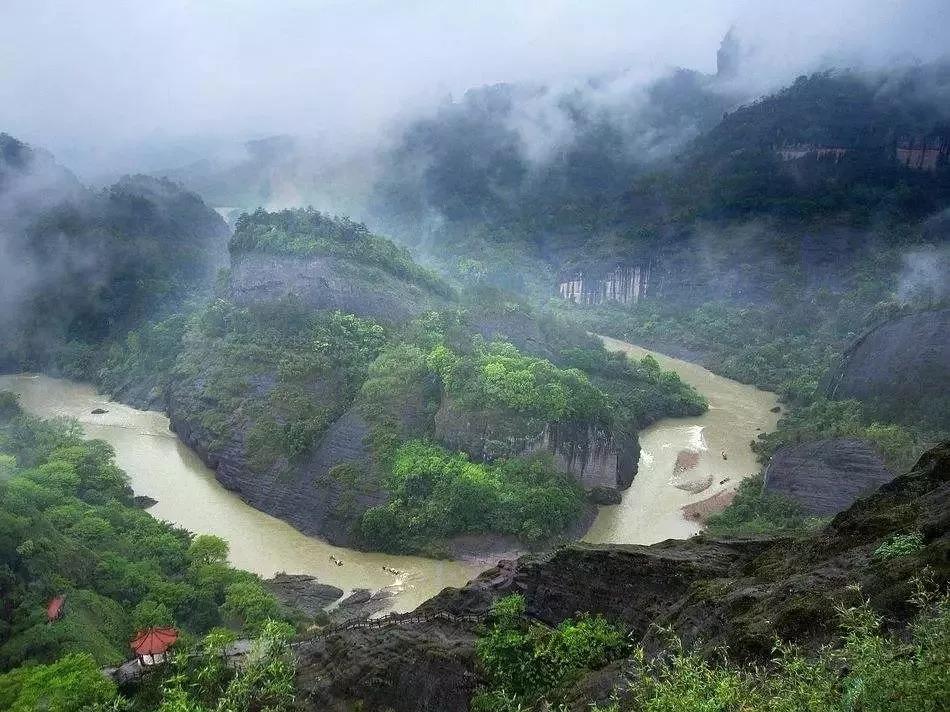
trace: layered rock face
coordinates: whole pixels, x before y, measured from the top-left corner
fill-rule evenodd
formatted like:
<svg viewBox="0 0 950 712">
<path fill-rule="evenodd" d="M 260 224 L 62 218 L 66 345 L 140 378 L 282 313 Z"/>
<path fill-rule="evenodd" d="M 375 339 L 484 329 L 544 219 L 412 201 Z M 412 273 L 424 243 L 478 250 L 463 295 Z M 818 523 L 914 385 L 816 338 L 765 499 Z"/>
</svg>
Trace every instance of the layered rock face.
<svg viewBox="0 0 950 712">
<path fill-rule="evenodd" d="M 246 430 L 232 429 L 226 443 L 216 443 L 213 435 L 203 428 L 200 421 L 203 406 L 187 383 L 176 383 L 169 389 L 166 406 L 171 428 L 188 447 L 194 450 L 215 473 L 219 482 L 256 508 L 285 520 L 304 533 L 323 536 L 332 543 L 342 545 L 351 543 L 352 524 L 361 512 L 386 501 L 386 494 L 382 491 L 353 490 L 330 476 L 330 470 L 337 465 L 355 463 L 369 468 L 369 451 L 365 441 L 370 428 L 353 407 L 328 428 L 306 461 L 283 471 L 279 467 L 257 472 L 250 466 L 245 447 Z"/>
<path fill-rule="evenodd" d="M 592 305 L 614 302 L 627 305 L 636 304 L 647 296 L 650 279 L 650 265 L 637 265 L 630 266 L 618 266 L 601 277 L 585 278 L 584 273 L 575 273 L 558 282 L 558 293 L 561 298 L 577 304 Z"/>
<path fill-rule="evenodd" d="M 252 252 L 235 256 L 232 263 L 230 282 L 230 296 L 235 303 L 243 305 L 277 300 L 292 296 L 309 306 L 321 310 L 339 310 L 391 323 L 404 321 L 443 304 L 437 296 L 417 286 L 398 279 L 381 269 L 344 260 L 329 255 L 318 255 L 303 257 Z"/>
<path fill-rule="evenodd" d="M 950 579 L 950 446 L 950 441 L 922 456 L 914 470 L 882 486 L 874 495 L 858 501 L 819 531 L 803 539 L 764 538 L 722 541 L 702 536 L 648 546 L 568 546 L 548 555 L 501 563 L 461 589 L 448 589 L 423 605 L 404 622 L 382 628 L 341 631 L 313 641 L 299 649 L 298 698 L 307 710 L 345 710 L 360 702 L 366 710 L 468 710 L 470 696 L 479 683 L 474 654 L 478 618 L 485 616 L 494 600 L 513 593 L 524 595 L 529 616 L 552 625 L 581 612 L 599 613 L 624 624 L 650 655 L 666 648 L 667 639 L 659 627 L 670 627 L 688 646 L 710 654 L 725 644 L 734 660 L 768 661 L 776 637 L 813 649 L 829 641 L 838 631 L 837 605 L 852 606 L 865 599 L 895 627 L 906 625 L 916 612 L 908 602 L 922 568 L 929 567 L 939 587 Z M 873 552 L 896 533 L 919 532 L 924 546 L 916 553 L 882 562 Z M 578 690 L 601 689 L 605 695 L 623 678 L 618 667 L 595 672 L 596 684 L 579 683 Z M 581 695 L 569 708 L 581 712 L 600 699 Z"/>
<path fill-rule="evenodd" d="M 898 406 L 930 400 L 950 392 L 950 308 L 917 313 L 889 321 L 867 333 L 847 351 L 841 364 L 825 378 L 825 389 L 829 396 L 838 399 L 854 398 L 865 401 L 885 401 Z"/>
<path fill-rule="evenodd" d="M 605 488 L 621 490 L 629 487 L 636 473 L 639 456 L 639 444 L 635 437 L 619 439 L 608 429 L 591 423 L 561 422 L 543 423 L 513 423 L 495 413 L 462 410 L 446 397 L 435 416 L 435 435 L 438 440 L 451 449 L 463 450 L 476 460 L 485 461 L 540 452 L 551 453 L 557 468 L 574 476 L 586 489 Z"/>
<path fill-rule="evenodd" d="M 869 494 L 894 477 L 887 469 L 879 453 L 868 442 L 858 439 L 838 438 L 821 440 L 784 448 L 775 453 L 765 473 L 764 486 L 767 491 L 787 496 L 799 503 L 808 513 L 819 516 L 833 515 L 845 509 L 861 496 Z"/>
</svg>

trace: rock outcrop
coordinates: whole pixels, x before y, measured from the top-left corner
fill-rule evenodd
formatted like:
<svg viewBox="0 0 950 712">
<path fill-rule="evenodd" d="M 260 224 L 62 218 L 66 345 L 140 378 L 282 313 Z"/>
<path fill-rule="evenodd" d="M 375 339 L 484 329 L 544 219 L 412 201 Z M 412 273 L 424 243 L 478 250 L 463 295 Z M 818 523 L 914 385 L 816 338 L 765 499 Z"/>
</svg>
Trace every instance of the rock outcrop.
<svg viewBox="0 0 950 712">
<path fill-rule="evenodd" d="M 711 654 L 725 644 L 734 660 L 768 661 L 776 637 L 813 649 L 828 642 L 837 632 L 836 606 L 856 604 L 865 599 L 894 626 L 906 625 L 915 613 L 908 601 L 922 568 L 929 567 L 938 585 L 944 586 L 950 578 L 950 445 L 950 441 L 922 456 L 913 471 L 886 484 L 868 498 L 860 499 L 821 530 L 800 539 L 762 538 L 719 540 L 703 536 L 648 546 L 568 546 L 547 555 L 503 562 L 461 589 L 447 589 L 402 620 L 382 627 L 337 631 L 300 646 L 297 686 L 304 710 L 346 710 L 359 702 L 365 710 L 467 710 L 471 694 L 479 683 L 474 654 L 478 618 L 485 616 L 494 600 L 513 593 L 524 595 L 529 616 L 552 625 L 581 612 L 598 613 L 624 624 L 650 655 L 666 648 L 665 626 L 681 637 L 686 646 Z M 881 562 L 874 551 L 894 534 L 919 531 L 924 546 L 916 553 Z M 609 691 L 621 678 L 617 667 L 598 671 L 577 689 Z M 589 696 L 571 709 L 589 709 Z"/>
<path fill-rule="evenodd" d="M 219 442 L 202 426 L 200 416 L 203 406 L 188 383 L 175 383 L 169 390 L 166 406 L 172 430 L 214 471 L 219 482 L 256 508 L 285 520 L 306 534 L 323 536 L 336 545 L 352 544 L 352 524 L 361 512 L 386 501 L 386 492 L 378 490 L 353 489 L 333 477 L 329 472 L 337 465 L 352 463 L 368 465 L 370 457 L 366 439 L 369 427 L 353 406 L 328 428 L 305 462 L 257 471 L 253 469 L 246 454 L 245 441 L 247 433 L 239 429 L 232 429 L 226 442 Z"/>
<path fill-rule="evenodd" d="M 583 272 L 575 272 L 565 276 L 558 282 L 558 293 L 561 298 L 576 304 L 595 305 L 613 302 L 625 305 L 636 304 L 647 296 L 650 279 L 650 264 L 637 264 L 630 266 L 617 266 L 602 276 L 586 277 Z"/>
<path fill-rule="evenodd" d="M 288 574 L 280 571 L 272 578 L 264 581 L 265 588 L 273 594 L 281 604 L 293 611 L 297 611 L 311 618 L 317 616 L 325 608 L 342 597 L 345 591 L 332 585 L 319 583 L 314 576 L 303 574 Z"/>
<path fill-rule="evenodd" d="M 847 351 L 838 367 L 828 374 L 824 382 L 826 393 L 834 399 L 854 398 L 859 400 L 878 403 L 892 410 L 902 411 L 908 408 L 931 410 L 927 404 L 943 398 L 935 417 L 939 422 L 950 422 L 950 413 L 946 412 L 946 396 L 950 388 L 950 308 L 916 313 L 889 321 L 868 332 Z"/>
<path fill-rule="evenodd" d="M 446 397 L 435 416 L 435 434 L 437 439 L 447 447 L 464 451 L 476 460 L 489 461 L 499 458 L 542 452 L 551 454 L 558 469 L 571 474 L 587 489 L 600 488 L 625 489 L 629 487 L 636 473 L 639 456 L 639 444 L 635 436 L 619 439 L 607 428 L 591 423 L 567 422 L 536 423 L 526 422 L 511 423 L 511 419 L 495 413 L 463 410 Z"/>
<path fill-rule="evenodd" d="M 764 485 L 766 491 L 784 495 L 799 503 L 807 513 L 818 516 L 833 515 L 845 509 L 861 496 L 871 493 L 894 476 L 886 467 L 882 458 L 869 442 L 858 439 L 838 438 L 804 443 L 784 448 L 776 452 L 765 472 Z"/>
<path fill-rule="evenodd" d="M 444 305 L 444 300 L 421 287 L 401 280 L 379 268 L 326 255 L 300 256 L 278 255 L 261 252 L 249 252 L 234 256 L 230 275 L 230 296 L 235 303 L 243 305 L 278 300 L 291 295 L 310 307 L 323 310 L 338 310 L 391 323 L 399 323 L 426 311 Z"/>
</svg>

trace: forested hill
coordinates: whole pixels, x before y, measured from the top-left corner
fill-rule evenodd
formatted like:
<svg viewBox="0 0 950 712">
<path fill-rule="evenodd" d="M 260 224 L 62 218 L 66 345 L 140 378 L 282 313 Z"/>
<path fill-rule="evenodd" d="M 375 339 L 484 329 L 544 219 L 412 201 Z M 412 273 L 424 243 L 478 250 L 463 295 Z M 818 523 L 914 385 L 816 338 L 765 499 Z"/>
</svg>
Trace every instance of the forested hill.
<svg viewBox="0 0 950 712">
<path fill-rule="evenodd" d="M 542 229 L 567 218 L 572 225 L 585 221 L 584 213 L 602 209 L 629 186 L 631 179 L 682 149 L 686 142 L 717 124 L 724 112 L 738 103 L 740 95 L 719 77 L 681 69 L 644 86 L 623 74 L 595 77 L 569 90 L 537 85 L 502 84 L 468 90 L 460 101 L 443 104 L 434 115 L 411 123 L 385 158 L 370 214 L 384 229 L 411 244 L 427 243 L 427 233 L 447 221 L 449 227 L 522 222 L 526 228 Z"/>
<path fill-rule="evenodd" d="M 714 128 L 693 142 L 669 174 L 669 198 L 680 212 L 719 219 L 768 214 L 789 220 L 821 220 L 866 225 L 875 220 L 916 220 L 950 204 L 950 63 L 917 67 L 898 73 L 873 75 L 831 71 L 800 78 L 782 91 L 730 113 Z"/>
<path fill-rule="evenodd" d="M 0 352 L 0 368 L 53 368 L 79 375 L 88 375 L 91 345 L 122 333 L 158 311 L 175 307 L 209 281 L 226 258 L 227 225 L 197 196 L 168 181 L 140 175 L 127 176 L 100 192 L 88 189 L 44 151 L 32 148 L 5 134 L 0 134 L 0 325 L 5 331 Z"/>
<path fill-rule="evenodd" d="M 772 219 L 783 225 L 867 228 L 882 223 L 912 223 L 950 204 L 950 64 L 944 62 L 885 72 L 831 71 L 802 77 L 777 93 L 736 108 L 740 98 L 717 78 L 683 71 L 649 87 L 641 103 L 599 113 L 588 104 L 574 105 L 575 95 L 554 100 L 543 91 L 501 85 L 467 93 L 464 101 L 446 106 L 434 117 L 409 126 L 377 189 L 377 213 L 411 241 L 426 240 L 435 252 L 468 253 L 469 244 L 515 246 L 560 268 L 592 258 L 615 262 L 643 247 L 653 248 L 693 228 L 697 219 L 725 222 Z M 544 100 L 559 108 L 539 115 L 526 110 Z"/>
<path fill-rule="evenodd" d="M 339 543 L 393 551 L 447 552 L 458 535 L 504 534 L 536 544 L 565 534 L 591 510 L 584 500 L 628 487 L 638 463 L 637 430 L 660 417 L 701 413 L 707 405 L 698 393 L 650 359 L 633 363 L 609 354 L 588 334 L 488 287 L 457 293 L 438 276 L 414 262 L 406 250 L 354 222 L 301 209 L 241 216 L 230 244 L 232 267 L 211 301 L 191 313 L 144 325 L 111 352 L 99 376 L 107 391 L 139 405 L 166 408 L 174 431 L 215 470 L 220 480 L 251 503 L 307 532 Z"/>
</svg>

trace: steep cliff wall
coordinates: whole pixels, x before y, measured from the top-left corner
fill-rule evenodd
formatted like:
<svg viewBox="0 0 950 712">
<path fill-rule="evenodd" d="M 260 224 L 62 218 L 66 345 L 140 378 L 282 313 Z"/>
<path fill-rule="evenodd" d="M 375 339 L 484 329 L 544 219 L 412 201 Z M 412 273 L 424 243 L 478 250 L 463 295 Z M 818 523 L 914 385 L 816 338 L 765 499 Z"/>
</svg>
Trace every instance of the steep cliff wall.
<svg viewBox="0 0 950 712">
<path fill-rule="evenodd" d="M 947 164 L 950 159 L 950 141 L 941 136 L 925 136 L 906 139 L 899 142 L 895 150 L 895 158 L 898 163 L 912 169 L 930 172 L 936 172 L 938 168 Z"/>
<path fill-rule="evenodd" d="M 885 405 L 890 408 L 902 411 L 908 408 L 934 410 L 927 406 L 941 400 L 940 410 L 946 408 L 950 382 L 950 308 L 917 313 L 889 321 L 868 332 L 847 351 L 838 367 L 832 370 L 824 380 L 825 391 L 831 398 L 842 399 L 852 398 Z M 950 422 L 950 413 L 931 412 L 939 422 Z"/>
<path fill-rule="evenodd" d="M 303 303 L 316 309 L 339 310 L 391 323 L 397 323 L 443 305 L 444 300 L 419 286 L 400 280 L 387 272 L 371 265 L 359 264 L 328 255 L 299 256 L 270 254 L 265 252 L 249 252 L 234 256 L 230 279 L 230 296 L 235 303 L 242 305 L 276 300 L 293 295 Z"/>
<path fill-rule="evenodd" d="M 446 397 L 435 416 L 435 437 L 449 448 L 464 451 L 477 460 L 490 461 L 499 458 L 542 452 L 551 454 L 558 469 L 571 474 L 588 490 L 595 488 L 627 489 L 635 476 L 639 455 L 639 444 L 635 436 L 617 438 L 609 429 L 590 423 L 549 423 L 522 421 L 512 421 L 510 416 L 487 412 L 463 410 Z"/>
<path fill-rule="evenodd" d="M 796 501 L 810 514 L 821 516 L 833 515 L 845 509 L 861 496 L 868 494 L 894 477 L 887 469 L 881 457 L 867 441 L 851 438 L 837 438 L 804 443 L 782 449 L 775 453 L 765 473 L 764 488 L 769 492 L 785 495 Z"/>
<path fill-rule="evenodd" d="M 576 304 L 595 305 L 611 302 L 623 304 L 635 304 L 647 296 L 650 282 L 650 264 L 636 264 L 631 266 L 618 266 L 602 276 L 585 276 L 583 272 L 576 272 L 559 281 L 557 289 L 561 298 Z"/>
<path fill-rule="evenodd" d="M 334 544 L 345 545 L 351 542 L 352 524 L 365 509 L 386 502 L 386 493 L 380 488 L 374 490 L 354 489 L 330 476 L 330 470 L 338 465 L 353 463 L 364 468 L 371 468 L 368 446 L 365 441 L 370 429 L 355 408 L 350 408 L 328 428 L 305 461 L 291 464 L 284 461 L 263 471 L 256 470 L 251 466 L 246 448 L 247 428 L 232 428 L 226 441 L 220 441 L 201 424 L 201 414 L 205 409 L 189 381 L 172 384 L 167 395 L 166 406 L 171 428 L 187 446 L 193 449 L 214 472 L 219 482 L 256 508 L 285 520 L 304 533 L 323 536 Z"/>
</svg>

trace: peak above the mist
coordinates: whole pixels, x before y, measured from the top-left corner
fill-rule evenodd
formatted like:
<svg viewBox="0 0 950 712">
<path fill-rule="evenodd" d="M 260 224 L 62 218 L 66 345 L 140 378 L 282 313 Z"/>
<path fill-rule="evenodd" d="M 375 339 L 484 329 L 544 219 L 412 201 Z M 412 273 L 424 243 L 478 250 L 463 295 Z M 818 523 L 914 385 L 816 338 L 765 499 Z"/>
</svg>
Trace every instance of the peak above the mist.
<svg viewBox="0 0 950 712">
<path fill-rule="evenodd" d="M 418 285 L 443 296 L 452 296 L 452 290 L 438 275 L 416 263 L 407 249 L 370 232 L 364 224 L 353 221 L 346 217 L 329 216 L 311 208 L 268 212 L 262 209 L 241 216 L 237 221 L 230 245 L 231 254 L 235 256 L 255 252 L 306 258 L 317 256 L 328 256 L 377 268 L 405 282 Z"/>
<path fill-rule="evenodd" d="M 28 145 L 5 133 L 0 133 L 0 197 L 0 218 L 11 212 L 20 213 L 30 211 L 35 207 L 48 207 L 58 202 L 78 198 L 85 190 L 74 174 L 56 162 L 52 154 L 45 150 Z"/>
</svg>

